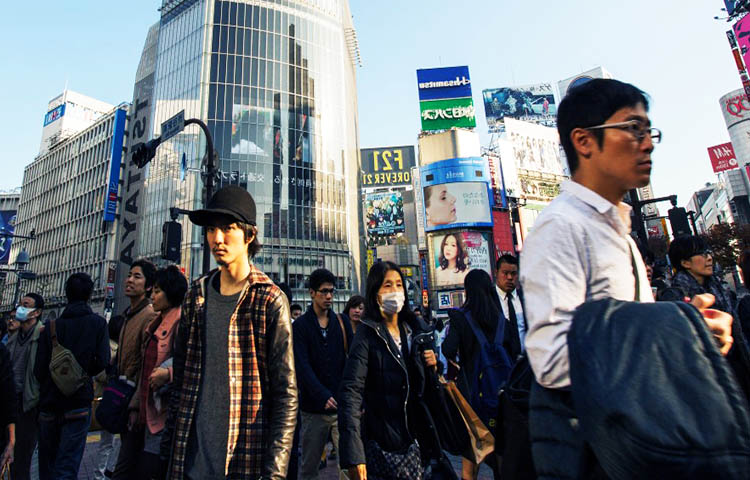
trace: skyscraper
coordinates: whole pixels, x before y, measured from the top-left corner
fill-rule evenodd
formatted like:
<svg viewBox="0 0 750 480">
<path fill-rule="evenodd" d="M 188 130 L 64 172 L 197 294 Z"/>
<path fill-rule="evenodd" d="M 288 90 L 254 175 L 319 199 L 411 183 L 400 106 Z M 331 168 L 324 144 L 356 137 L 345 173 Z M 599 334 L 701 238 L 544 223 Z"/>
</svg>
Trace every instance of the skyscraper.
<svg viewBox="0 0 750 480">
<path fill-rule="evenodd" d="M 257 203 L 259 237 L 264 246 L 254 262 L 275 280 L 289 282 L 299 300 L 305 292 L 304 280 L 314 268 L 326 267 L 337 276 L 337 303 L 345 302 L 346 291 L 359 290 L 360 275 L 361 207 L 357 197 L 358 147 L 355 65 L 359 62 L 356 39 L 347 0 L 279 0 L 273 1 L 163 0 L 161 10 L 152 110 L 152 136 L 158 136 L 161 123 L 184 109 L 186 118 L 202 118 L 212 133 L 218 157 L 217 187 L 233 184 L 247 188 Z M 162 224 L 169 219 L 169 207 L 196 209 L 203 203 L 203 188 L 200 172 L 206 144 L 200 129 L 191 126 L 160 146 L 146 173 L 139 239 L 139 256 L 158 257 L 160 250 Z M 183 218 L 182 264 L 193 279 L 201 272 L 202 231 Z"/>
</svg>

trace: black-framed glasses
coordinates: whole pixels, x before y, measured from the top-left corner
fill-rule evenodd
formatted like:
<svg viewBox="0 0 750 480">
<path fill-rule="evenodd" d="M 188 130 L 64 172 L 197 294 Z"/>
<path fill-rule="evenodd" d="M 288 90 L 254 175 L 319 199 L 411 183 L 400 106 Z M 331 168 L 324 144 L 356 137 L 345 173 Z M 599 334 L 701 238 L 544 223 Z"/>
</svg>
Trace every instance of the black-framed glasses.
<svg viewBox="0 0 750 480">
<path fill-rule="evenodd" d="M 654 144 L 661 143 L 662 133 L 660 129 L 644 125 L 643 123 L 637 120 L 629 120 L 631 121 L 616 123 L 599 125 L 585 128 L 587 130 L 594 130 L 614 128 L 626 131 L 633 135 L 640 144 L 648 135 Z"/>
<path fill-rule="evenodd" d="M 325 289 L 320 289 L 316 291 L 320 293 L 322 294 L 325 295 L 331 294 L 332 296 L 335 292 L 335 288 L 323 288 Z"/>
<path fill-rule="evenodd" d="M 701 257 L 706 258 L 710 256 L 712 257 L 713 255 L 713 251 L 710 249 L 704 249 L 704 250 L 694 253 L 693 256 L 697 256 L 698 255 L 703 256 Z"/>
</svg>

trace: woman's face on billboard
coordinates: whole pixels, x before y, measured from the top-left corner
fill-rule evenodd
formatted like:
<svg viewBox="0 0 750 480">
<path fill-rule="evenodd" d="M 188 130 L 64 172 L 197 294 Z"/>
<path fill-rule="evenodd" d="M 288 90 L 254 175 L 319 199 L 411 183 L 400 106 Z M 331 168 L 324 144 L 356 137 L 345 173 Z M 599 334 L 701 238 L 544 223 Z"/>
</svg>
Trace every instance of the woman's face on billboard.
<svg viewBox="0 0 750 480">
<path fill-rule="evenodd" d="M 446 260 L 451 261 L 456 259 L 458 248 L 456 239 L 454 235 L 450 235 L 446 237 L 445 242 L 443 249 L 443 255 Z"/>
<path fill-rule="evenodd" d="M 456 197 L 448 193 L 446 185 L 437 185 L 426 188 L 428 200 L 426 203 L 430 205 L 425 208 L 428 225 L 442 225 L 456 222 L 456 209 L 455 207 Z"/>
</svg>

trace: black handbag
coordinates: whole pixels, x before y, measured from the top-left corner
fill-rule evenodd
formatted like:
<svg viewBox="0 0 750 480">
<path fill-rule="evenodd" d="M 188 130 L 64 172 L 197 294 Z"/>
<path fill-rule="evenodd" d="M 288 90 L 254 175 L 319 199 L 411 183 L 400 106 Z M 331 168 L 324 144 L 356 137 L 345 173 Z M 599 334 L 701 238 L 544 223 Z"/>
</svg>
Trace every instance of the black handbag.
<svg viewBox="0 0 750 480">
<path fill-rule="evenodd" d="M 127 432 L 128 416 L 128 406 L 136 390 L 134 382 L 128 380 L 124 377 L 113 377 L 109 379 L 107 384 L 103 391 L 102 398 L 96 410 L 95 415 L 96 419 L 102 427 L 107 431 L 114 434 Z"/>
<path fill-rule="evenodd" d="M 366 462 L 368 473 L 368 478 L 375 480 L 423 480 L 424 470 L 422 466 L 419 445 L 415 440 L 404 452 L 389 452 L 384 450 L 378 445 L 376 441 L 371 439 L 365 444 Z"/>
</svg>

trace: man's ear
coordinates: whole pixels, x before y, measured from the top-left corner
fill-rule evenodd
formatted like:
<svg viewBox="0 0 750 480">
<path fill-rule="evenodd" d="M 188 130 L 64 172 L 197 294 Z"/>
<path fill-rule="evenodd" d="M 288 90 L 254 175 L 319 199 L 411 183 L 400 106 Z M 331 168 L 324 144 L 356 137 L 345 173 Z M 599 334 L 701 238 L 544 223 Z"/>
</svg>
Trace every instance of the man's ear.
<svg viewBox="0 0 750 480">
<path fill-rule="evenodd" d="M 574 148 L 578 155 L 579 159 L 584 158 L 590 158 L 595 148 L 599 148 L 596 140 L 590 131 L 582 128 L 574 128 L 570 134 L 570 139 Z"/>
<path fill-rule="evenodd" d="M 680 263 L 683 268 L 683 269 L 688 270 L 691 264 L 691 261 L 687 259 L 684 259 L 680 261 Z"/>
</svg>

